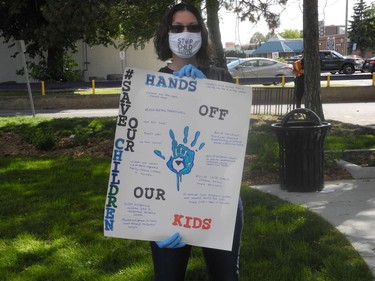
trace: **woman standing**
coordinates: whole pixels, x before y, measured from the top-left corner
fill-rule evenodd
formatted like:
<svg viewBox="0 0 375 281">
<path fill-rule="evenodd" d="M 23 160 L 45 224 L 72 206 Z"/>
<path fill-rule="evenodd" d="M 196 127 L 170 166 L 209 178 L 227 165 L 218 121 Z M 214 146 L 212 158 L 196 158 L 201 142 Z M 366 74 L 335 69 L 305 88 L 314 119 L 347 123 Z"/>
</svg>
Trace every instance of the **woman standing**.
<svg viewBox="0 0 375 281">
<path fill-rule="evenodd" d="M 182 2 L 172 7 L 172 8 L 163 18 L 159 27 L 156 32 L 154 41 L 155 49 L 159 59 L 163 61 L 171 60 L 172 61 L 158 71 L 171 74 L 181 77 L 185 76 L 200 79 L 204 78 L 229 82 L 233 82 L 233 79 L 226 69 L 210 67 L 210 50 L 208 40 L 208 32 L 204 24 L 201 14 L 192 4 Z M 182 237 L 176 233 L 162 241 L 151 242 L 152 255 L 154 266 L 154 281 L 184 281 L 188 261 L 190 256 L 191 246 L 184 243 Z M 210 276 L 210 280 L 217 281 L 233 281 L 239 279 L 239 259 L 240 241 L 243 222 L 243 213 L 241 200 L 239 200 L 232 249 L 231 251 L 227 251 L 208 248 L 202 248 L 208 271 Z"/>
</svg>

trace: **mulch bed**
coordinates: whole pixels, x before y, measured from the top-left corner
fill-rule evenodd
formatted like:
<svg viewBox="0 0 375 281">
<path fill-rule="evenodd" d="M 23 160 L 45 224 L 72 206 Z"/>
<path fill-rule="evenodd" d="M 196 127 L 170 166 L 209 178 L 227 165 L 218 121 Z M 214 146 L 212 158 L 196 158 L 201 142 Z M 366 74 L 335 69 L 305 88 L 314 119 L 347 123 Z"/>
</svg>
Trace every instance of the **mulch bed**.
<svg viewBox="0 0 375 281">
<path fill-rule="evenodd" d="M 67 147 L 68 145 L 69 139 L 65 138 L 59 139 L 57 146 L 52 150 L 45 151 L 36 149 L 33 145 L 26 142 L 18 134 L 11 132 L 4 132 L 0 134 L 0 157 L 13 156 L 34 157 L 47 156 L 51 157 L 56 156 L 60 156 L 79 157 L 83 156 L 108 157 L 109 160 L 112 155 L 113 141 L 96 139 L 90 139 L 88 143 L 84 145 L 75 147 Z M 250 185 L 275 184 L 279 183 L 279 176 L 277 172 L 254 170 L 254 171 L 243 173 L 243 181 Z M 366 152 L 358 151 L 352 152 L 344 153 L 343 160 L 362 166 L 375 166 L 375 151 Z M 324 181 L 329 181 L 349 179 L 353 177 L 344 169 L 335 165 L 330 165 L 330 167 L 325 167 Z M 253 155 L 247 155 L 245 161 L 256 161 L 256 157 Z"/>
</svg>

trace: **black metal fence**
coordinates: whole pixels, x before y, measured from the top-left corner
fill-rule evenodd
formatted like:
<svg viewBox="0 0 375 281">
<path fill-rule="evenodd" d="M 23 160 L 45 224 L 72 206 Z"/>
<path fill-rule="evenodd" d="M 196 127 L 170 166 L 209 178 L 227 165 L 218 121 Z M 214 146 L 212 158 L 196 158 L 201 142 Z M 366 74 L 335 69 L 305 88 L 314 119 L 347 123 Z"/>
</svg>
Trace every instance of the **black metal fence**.
<svg viewBox="0 0 375 281">
<path fill-rule="evenodd" d="M 269 85 L 282 85 L 279 87 L 253 87 L 252 114 L 283 115 L 295 108 L 294 97 L 294 87 L 283 87 L 284 84 L 293 81 L 294 77 L 287 76 L 289 77 L 270 77 L 248 78 L 237 78 L 236 83 L 243 85 L 254 85 L 258 84 Z M 375 83 L 375 74 L 367 73 L 362 74 L 350 75 L 321 75 L 320 80 L 329 82 L 335 80 L 335 81 L 342 80 L 372 79 L 374 87 Z"/>
<path fill-rule="evenodd" d="M 252 109 L 252 114 L 259 114 L 276 115 L 280 116 L 294 109 L 294 88 L 287 87 L 283 87 L 261 88 L 253 87 Z"/>
</svg>

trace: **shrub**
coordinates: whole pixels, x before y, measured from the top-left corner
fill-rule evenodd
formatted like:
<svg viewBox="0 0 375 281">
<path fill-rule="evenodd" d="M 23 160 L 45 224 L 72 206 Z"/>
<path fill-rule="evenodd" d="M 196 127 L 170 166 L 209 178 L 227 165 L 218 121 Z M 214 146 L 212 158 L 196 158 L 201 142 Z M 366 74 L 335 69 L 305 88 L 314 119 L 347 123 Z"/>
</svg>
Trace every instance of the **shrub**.
<svg viewBox="0 0 375 281">
<path fill-rule="evenodd" d="M 54 148 L 56 144 L 56 137 L 53 132 L 47 130 L 47 131 L 41 130 L 43 129 L 37 128 L 31 137 L 31 142 L 37 149 L 42 150 L 50 150 Z"/>
</svg>

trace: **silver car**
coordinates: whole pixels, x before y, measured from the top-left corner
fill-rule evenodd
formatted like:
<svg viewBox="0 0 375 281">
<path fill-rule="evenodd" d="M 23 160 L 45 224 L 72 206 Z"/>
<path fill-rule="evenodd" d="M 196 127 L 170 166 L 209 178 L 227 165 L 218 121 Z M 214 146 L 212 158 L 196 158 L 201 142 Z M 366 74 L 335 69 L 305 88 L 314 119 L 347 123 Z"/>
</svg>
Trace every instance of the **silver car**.
<svg viewBox="0 0 375 281">
<path fill-rule="evenodd" d="M 258 57 L 253 58 L 244 58 L 236 60 L 228 64 L 227 65 L 229 71 L 233 77 L 246 78 L 268 77 L 283 76 L 293 76 L 293 66 L 290 64 L 288 64 L 271 59 Z"/>
</svg>

